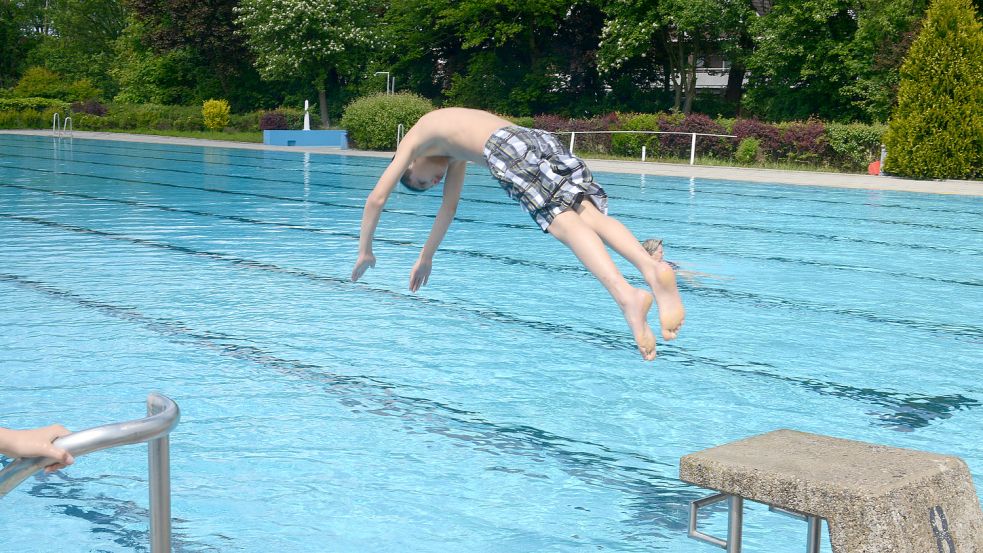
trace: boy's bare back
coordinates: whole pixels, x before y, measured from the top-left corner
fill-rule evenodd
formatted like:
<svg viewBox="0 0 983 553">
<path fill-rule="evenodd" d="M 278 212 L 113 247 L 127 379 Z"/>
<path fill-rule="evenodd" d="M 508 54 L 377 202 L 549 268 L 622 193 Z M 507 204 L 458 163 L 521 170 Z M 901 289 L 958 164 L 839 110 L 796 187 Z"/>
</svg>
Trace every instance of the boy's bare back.
<svg viewBox="0 0 983 553">
<path fill-rule="evenodd" d="M 488 165 L 482 150 L 490 137 L 497 130 L 512 124 L 511 122 L 488 112 L 465 108 L 444 108 L 427 113 L 411 128 L 400 145 L 399 151 L 409 150 L 409 160 L 421 157 L 447 156 L 454 160 L 468 161 L 482 165 Z"/>
</svg>

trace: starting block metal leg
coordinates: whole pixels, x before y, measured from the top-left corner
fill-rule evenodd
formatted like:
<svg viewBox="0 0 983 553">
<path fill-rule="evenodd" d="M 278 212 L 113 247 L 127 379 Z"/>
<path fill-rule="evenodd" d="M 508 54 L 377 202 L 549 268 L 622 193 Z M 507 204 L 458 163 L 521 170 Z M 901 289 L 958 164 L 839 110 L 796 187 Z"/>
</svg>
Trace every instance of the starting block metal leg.
<svg viewBox="0 0 983 553">
<path fill-rule="evenodd" d="M 690 507 L 688 537 L 724 549 L 729 553 L 741 553 L 742 543 L 743 507 L 743 498 L 733 495 L 718 493 L 691 502 Z M 699 531 L 696 525 L 700 508 L 727 500 L 728 504 L 728 527 L 727 540 L 722 539 Z"/>
</svg>

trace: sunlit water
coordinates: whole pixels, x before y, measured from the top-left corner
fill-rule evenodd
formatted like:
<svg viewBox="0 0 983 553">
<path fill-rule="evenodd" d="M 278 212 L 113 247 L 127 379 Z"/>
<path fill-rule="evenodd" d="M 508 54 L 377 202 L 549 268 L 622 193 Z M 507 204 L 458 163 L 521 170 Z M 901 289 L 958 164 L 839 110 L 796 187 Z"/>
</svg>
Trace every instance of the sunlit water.
<svg viewBox="0 0 983 553">
<path fill-rule="evenodd" d="M 0 425 L 21 428 L 59 421 L 75 429 L 143 416 L 146 393 L 160 390 L 180 403 L 184 419 L 171 437 L 175 551 L 489 552 L 714 551 L 685 537 L 687 502 L 707 493 L 678 481 L 678 458 L 689 452 L 782 427 L 963 456 L 979 484 L 983 468 L 983 202 L 978 198 L 598 174 L 611 197 L 611 212 L 641 237 L 665 237 L 667 257 L 690 269 L 720 276 L 680 283 L 688 320 L 678 340 L 660 346 L 656 362 L 640 361 L 616 304 L 565 248 L 538 228 L 481 168 L 471 168 L 456 221 L 435 259 L 430 285 L 414 295 L 407 290 L 409 273 L 439 206 L 440 194 L 393 193 L 376 234 L 377 267 L 356 285 L 347 281 L 356 255 L 362 203 L 385 165 L 381 159 L 13 136 L 0 139 Z M 57 475 L 32 478 L 0 502 L 0 551 L 146 551 L 148 541 L 146 447 L 133 446 L 91 454 Z M 751 505 L 746 516 L 745 551 L 796 552 L 804 550 L 805 524 Z M 708 528 L 721 535 L 724 516 L 716 514 Z"/>
</svg>

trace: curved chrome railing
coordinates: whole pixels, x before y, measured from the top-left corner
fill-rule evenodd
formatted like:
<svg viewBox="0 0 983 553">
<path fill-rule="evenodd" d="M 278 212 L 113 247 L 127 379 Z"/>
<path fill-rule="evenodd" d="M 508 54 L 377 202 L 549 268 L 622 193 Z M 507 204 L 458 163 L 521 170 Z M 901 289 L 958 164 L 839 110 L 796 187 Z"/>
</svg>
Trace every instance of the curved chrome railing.
<svg viewBox="0 0 983 553">
<path fill-rule="evenodd" d="M 77 458 L 82 455 L 109 448 L 149 441 L 149 469 L 151 536 L 151 552 L 156 553 L 170 552 L 170 515 L 169 434 L 178 424 L 180 417 L 179 406 L 172 400 L 160 394 L 150 394 L 147 399 L 147 418 L 100 426 L 77 432 L 57 439 L 53 442 L 55 446 L 66 450 Z M 34 457 L 17 459 L 0 471 L 0 498 L 15 488 L 22 482 L 52 462 L 48 458 Z"/>
</svg>

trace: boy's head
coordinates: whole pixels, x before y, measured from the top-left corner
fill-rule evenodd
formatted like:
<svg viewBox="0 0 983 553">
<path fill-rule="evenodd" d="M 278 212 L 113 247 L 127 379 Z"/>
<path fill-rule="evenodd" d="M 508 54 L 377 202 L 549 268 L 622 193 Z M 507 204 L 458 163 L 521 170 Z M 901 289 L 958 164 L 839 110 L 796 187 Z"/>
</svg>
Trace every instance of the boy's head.
<svg viewBox="0 0 983 553">
<path fill-rule="evenodd" d="M 642 242 L 642 246 L 650 256 L 654 257 L 657 260 L 662 260 L 663 254 L 663 239 L 651 238 Z"/>
<path fill-rule="evenodd" d="M 421 157 L 414 160 L 403 174 L 400 181 L 407 189 L 417 192 L 422 192 L 436 186 L 445 177 L 449 164 L 450 158 L 445 156 L 439 156 L 437 157 Z"/>
</svg>

